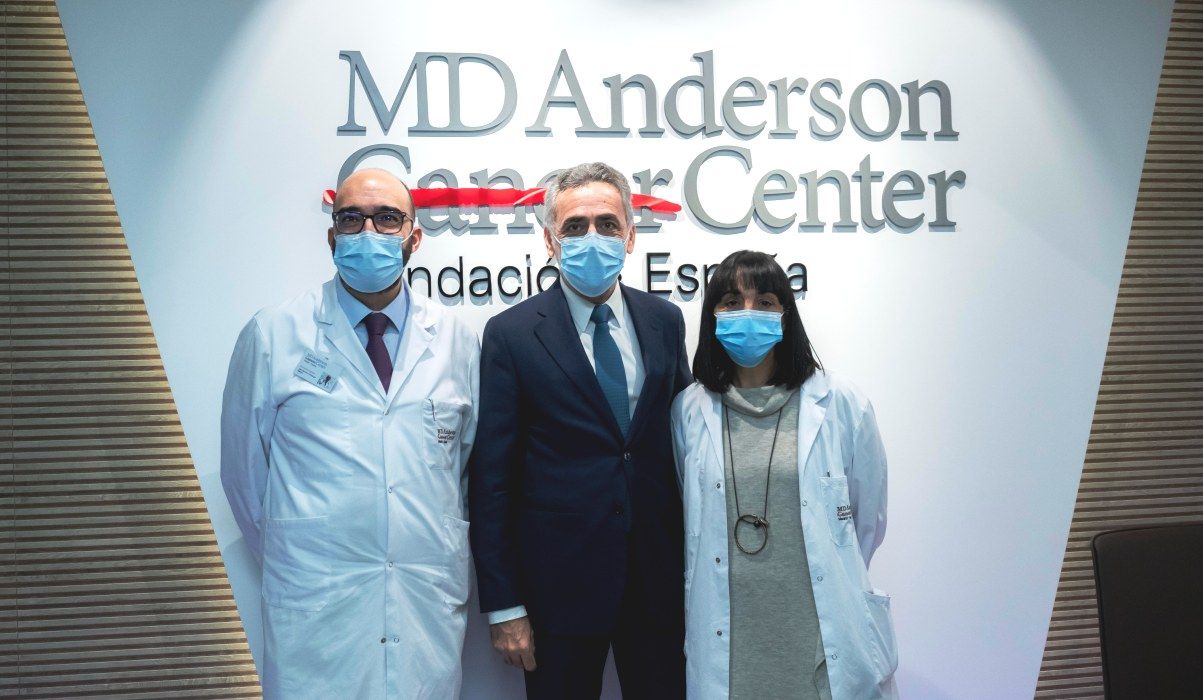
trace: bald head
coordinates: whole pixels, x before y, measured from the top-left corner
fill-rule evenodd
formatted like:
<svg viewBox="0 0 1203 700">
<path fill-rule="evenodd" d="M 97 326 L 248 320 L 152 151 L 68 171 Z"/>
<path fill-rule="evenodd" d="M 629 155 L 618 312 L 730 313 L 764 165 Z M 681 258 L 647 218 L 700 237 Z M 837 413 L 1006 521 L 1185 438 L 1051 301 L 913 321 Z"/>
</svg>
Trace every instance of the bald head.
<svg viewBox="0 0 1203 700">
<path fill-rule="evenodd" d="M 418 250 L 422 240 L 422 230 L 417 226 L 415 207 L 408 187 L 393 174 L 381 169 L 370 168 L 354 172 L 341 183 L 334 198 L 333 209 L 335 214 L 341 211 L 356 211 L 368 217 L 362 230 L 366 232 L 375 232 L 374 222 L 370 217 L 383 211 L 389 210 L 404 213 L 407 219 L 396 234 L 405 238 L 404 251 L 406 258 Z M 336 247 L 336 231 L 332 225 L 327 232 L 328 244 L 333 254 Z"/>
<path fill-rule="evenodd" d="M 354 172 L 343 181 L 337 190 L 333 206 L 334 211 L 352 208 L 367 214 L 371 214 L 384 208 L 395 208 L 407 214 L 412 220 L 416 213 L 409 189 L 402 181 L 390 172 L 376 168 L 368 168 Z"/>
</svg>

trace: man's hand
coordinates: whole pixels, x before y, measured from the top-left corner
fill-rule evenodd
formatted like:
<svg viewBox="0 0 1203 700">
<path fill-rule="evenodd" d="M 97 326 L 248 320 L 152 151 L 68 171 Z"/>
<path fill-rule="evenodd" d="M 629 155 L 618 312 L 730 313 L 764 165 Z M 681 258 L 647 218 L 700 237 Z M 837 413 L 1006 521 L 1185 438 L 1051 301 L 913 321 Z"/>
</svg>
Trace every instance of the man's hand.
<svg viewBox="0 0 1203 700">
<path fill-rule="evenodd" d="M 490 632 L 493 647 L 500 653 L 507 664 L 530 671 L 534 671 L 536 667 L 533 633 L 528 616 L 491 625 Z"/>
</svg>

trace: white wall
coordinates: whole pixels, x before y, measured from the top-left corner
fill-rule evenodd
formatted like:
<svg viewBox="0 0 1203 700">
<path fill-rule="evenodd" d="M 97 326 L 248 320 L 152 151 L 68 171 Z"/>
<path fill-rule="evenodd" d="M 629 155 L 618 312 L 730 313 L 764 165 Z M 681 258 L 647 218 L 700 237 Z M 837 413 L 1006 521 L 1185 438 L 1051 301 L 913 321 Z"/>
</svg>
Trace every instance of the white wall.
<svg viewBox="0 0 1203 700">
<path fill-rule="evenodd" d="M 718 144 L 748 148 L 755 162 L 748 176 L 730 159 L 715 162 L 703 184 L 704 204 L 720 215 L 739 213 L 757 177 L 770 169 L 853 171 L 867 153 L 881 170 L 965 170 L 967 183 L 948 197 L 956 231 L 767 232 L 756 225 L 729 235 L 706 230 L 688 211 L 641 239 L 624 280 L 641 286 L 646 252 L 671 251 L 671 265 L 713 263 L 737 248 L 763 249 L 808 266 L 810 288 L 801 304 L 803 319 L 826 366 L 853 379 L 873 397 L 890 456 L 890 532 L 873 565 L 874 582 L 894 595 L 904 695 L 925 698 L 1028 698 L 1034 689 L 1093 409 L 1143 156 L 1171 2 L 992 3 L 972 0 L 922 0 L 909 3 L 677 2 L 522 3 L 264 2 L 161 3 L 150 0 L 58 0 L 68 40 L 188 440 L 253 649 L 259 646 L 257 574 L 229 514 L 218 480 L 218 415 L 226 365 L 236 332 L 255 310 L 317 284 L 332 275 L 320 197 L 350 152 L 375 142 L 404 144 L 411 152 L 414 176 L 447 167 L 466 185 L 470 171 L 510 167 L 532 182 L 554 168 L 602 158 L 628 173 L 667 167 L 674 179 L 660 194 L 680 203 L 686 167 L 697 154 Z M 609 123 L 603 77 L 646 72 L 663 95 L 673 80 L 697 72 L 692 53 L 713 49 L 719 95 L 735 77 L 841 79 L 847 92 L 865 79 L 944 81 L 951 87 L 957 140 L 866 140 L 849 128 L 832 141 L 808 137 L 806 98 L 794 102 L 797 139 L 712 137 L 577 138 L 573 113 L 553 109 L 553 137 L 528 138 L 560 49 L 568 49 L 596 120 Z M 517 113 L 507 126 L 485 137 L 408 136 L 415 114 L 411 95 L 386 137 L 361 97 L 357 113 L 366 136 L 335 135 L 346 118 L 348 70 L 339 50 L 362 50 L 389 101 L 416 51 L 480 52 L 504 59 L 517 78 Z M 539 235 L 444 233 L 430 237 L 413 263 L 437 269 L 464 255 L 467 266 L 544 263 Z M 520 697 L 522 679 L 491 656 L 481 618 L 475 614 L 465 653 L 465 697 Z M 494 109 L 495 89 L 484 72 L 467 75 L 466 110 L 483 119 Z M 461 308 L 479 328 L 502 302 Z M 673 297 L 682 306 L 695 334 L 700 302 Z M 747 111 L 749 122 L 772 117 L 771 102 Z M 640 126 L 639 99 L 629 99 L 627 124 Z M 775 212 L 799 211 L 797 200 L 772 204 Z M 929 198 L 904 209 L 931 211 Z"/>
</svg>

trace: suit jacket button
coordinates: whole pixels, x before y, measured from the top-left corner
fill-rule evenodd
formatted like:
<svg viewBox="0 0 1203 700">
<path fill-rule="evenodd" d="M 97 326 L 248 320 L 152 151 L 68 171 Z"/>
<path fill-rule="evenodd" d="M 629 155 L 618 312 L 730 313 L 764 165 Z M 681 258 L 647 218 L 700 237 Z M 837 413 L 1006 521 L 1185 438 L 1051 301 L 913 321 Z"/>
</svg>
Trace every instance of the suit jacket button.
<svg viewBox="0 0 1203 700">
<path fill-rule="evenodd" d="M 624 461 L 630 462 L 631 460 L 631 453 L 629 452 L 624 452 L 623 457 Z"/>
</svg>

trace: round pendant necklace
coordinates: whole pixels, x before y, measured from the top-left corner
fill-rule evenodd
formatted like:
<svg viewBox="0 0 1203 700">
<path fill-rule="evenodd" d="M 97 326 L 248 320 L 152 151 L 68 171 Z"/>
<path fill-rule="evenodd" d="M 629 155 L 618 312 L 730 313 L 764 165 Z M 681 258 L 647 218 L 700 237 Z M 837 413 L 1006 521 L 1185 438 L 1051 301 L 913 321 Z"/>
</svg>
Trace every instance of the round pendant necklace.
<svg viewBox="0 0 1203 700">
<path fill-rule="evenodd" d="M 735 510 L 739 515 L 733 530 L 733 538 L 738 549 L 745 554 L 752 555 L 758 554 L 766 547 L 769 535 L 768 508 L 769 492 L 772 464 L 784 406 L 776 411 L 777 419 L 772 442 L 766 476 L 765 499 L 763 511 L 764 515 L 745 514 L 740 507 L 739 502 L 736 470 L 734 458 L 734 448 L 730 432 L 730 413 L 728 407 L 724 406 L 724 415 L 726 427 L 728 449 L 731 462 L 732 476 L 732 486 L 735 503 Z M 754 532 L 761 533 L 760 537 L 759 546 L 752 548 L 745 546 L 740 539 L 741 525 L 751 527 Z"/>
</svg>

